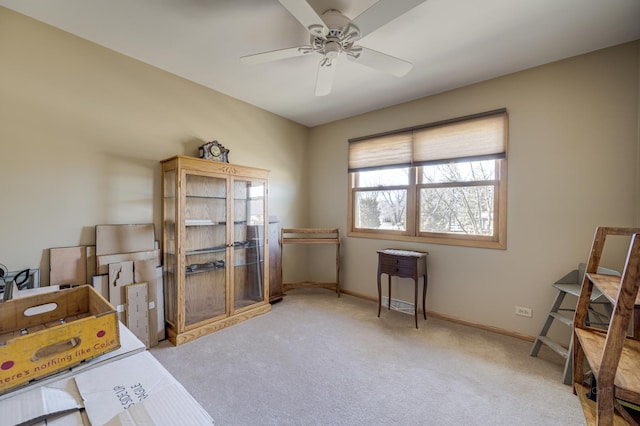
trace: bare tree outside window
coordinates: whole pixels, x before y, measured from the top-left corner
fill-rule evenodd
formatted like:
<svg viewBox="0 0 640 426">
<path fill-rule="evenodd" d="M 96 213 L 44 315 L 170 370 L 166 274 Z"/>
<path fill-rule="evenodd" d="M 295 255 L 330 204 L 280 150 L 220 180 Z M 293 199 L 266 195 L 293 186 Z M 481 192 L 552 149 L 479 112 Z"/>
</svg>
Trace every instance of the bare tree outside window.
<svg viewBox="0 0 640 426">
<path fill-rule="evenodd" d="M 375 229 L 379 228 L 381 223 L 380 219 L 381 213 L 378 200 L 379 194 L 376 190 L 369 192 L 364 192 L 359 194 L 358 199 L 358 222 L 360 227 L 364 228 Z"/>
<path fill-rule="evenodd" d="M 420 232 L 437 232 L 479 235 L 493 235 L 494 188 L 495 176 L 495 160 L 483 161 L 441 164 L 423 167 L 423 174 L 425 185 L 420 191 Z"/>
<path fill-rule="evenodd" d="M 391 190 L 389 191 L 382 191 L 381 194 L 383 200 L 382 205 L 383 222 L 388 224 L 393 229 L 405 229 L 406 215 L 406 191 Z"/>
<path fill-rule="evenodd" d="M 371 229 L 390 229 L 405 230 L 407 189 L 409 180 L 409 168 L 394 168 L 361 172 L 358 175 L 359 186 L 364 190 L 356 192 L 357 204 L 357 209 L 356 217 L 359 227 Z M 375 190 L 365 189 L 363 188 L 375 188 Z"/>
</svg>

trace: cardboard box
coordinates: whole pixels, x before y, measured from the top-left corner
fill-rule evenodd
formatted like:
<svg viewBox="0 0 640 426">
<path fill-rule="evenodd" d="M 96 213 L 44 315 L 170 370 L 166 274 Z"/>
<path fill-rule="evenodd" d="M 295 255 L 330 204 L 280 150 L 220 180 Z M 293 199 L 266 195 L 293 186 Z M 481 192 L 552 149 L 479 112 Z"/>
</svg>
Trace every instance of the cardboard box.
<svg viewBox="0 0 640 426">
<path fill-rule="evenodd" d="M 192 426 L 205 425 L 213 425 L 213 419 L 187 391 L 150 353 L 146 351 L 129 356 L 45 385 L 35 387 L 19 395 L 0 401 L 0 426 L 21 424 L 102 425 L 188 425 Z"/>
<path fill-rule="evenodd" d="M 102 365 L 146 350 L 145 345 L 125 326 L 119 322 L 120 348 L 106 353 L 76 365 L 68 369 L 61 371 L 49 376 L 38 379 L 25 386 L 20 387 L 4 394 L 0 394 L 0 405 L 3 400 L 10 399 L 18 395 L 31 391 L 33 388 L 40 387 L 53 383 L 67 377 L 70 377 L 82 371 L 85 371 Z M 2 422 L 0 419 L 0 426 L 2 426 Z"/>
<path fill-rule="evenodd" d="M 37 379 L 68 369 L 84 361 L 120 348 L 119 327 L 115 309 L 97 292 L 89 285 L 83 286 L 11 300 L 0 304 L 0 395 Z"/>
<path fill-rule="evenodd" d="M 142 352 L 79 374 L 74 379 L 84 402 L 85 410 L 92 424 L 109 425 L 137 424 L 170 425 L 213 425 L 213 419 L 176 379 L 148 352 Z"/>
</svg>

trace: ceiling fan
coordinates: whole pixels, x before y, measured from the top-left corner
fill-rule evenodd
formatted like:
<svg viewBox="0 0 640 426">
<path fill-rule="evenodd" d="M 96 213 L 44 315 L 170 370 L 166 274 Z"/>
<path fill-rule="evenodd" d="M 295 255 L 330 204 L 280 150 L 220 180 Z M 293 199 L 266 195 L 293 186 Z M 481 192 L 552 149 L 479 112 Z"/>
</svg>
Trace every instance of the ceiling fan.
<svg viewBox="0 0 640 426">
<path fill-rule="evenodd" d="M 410 62 L 354 44 L 359 40 L 380 27 L 400 16 L 427 0 L 380 0 L 351 21 L 336 9 L 329 9 L 319 16 L 308 2 L 300 0 L 278 0 L 310 33 L 310 45 L 294 47 L 244 56 L 239 59 L 245 64 L 257 64 L 317 53 L 321 56 L 316 82 L 315 96 L 323 96 L 330 93 L 338 58 L 342 53 L 349 60 L 402 78 L 413 68 Z"/>
</svg>

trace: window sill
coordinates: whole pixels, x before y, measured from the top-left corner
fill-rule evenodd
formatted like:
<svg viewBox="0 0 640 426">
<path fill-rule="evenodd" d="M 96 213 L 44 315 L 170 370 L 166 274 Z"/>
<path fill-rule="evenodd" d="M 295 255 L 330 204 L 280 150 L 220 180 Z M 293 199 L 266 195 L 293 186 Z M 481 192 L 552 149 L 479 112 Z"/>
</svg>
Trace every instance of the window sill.
<svg viewBox="0 0 640 426">
<path fill-rule="evenodd" d="M 473 239 L 469 236 L 461 238 L 449 237 L 438 238 L 434 237 L 411 236 L 405 235 L 370 232 L 351 231 L 347 233 L 348 237 L 399 241 L 425 243 L 447 245 L 462 246 L 479 248 L 506 250 L 506 241 L 496 241 L 485 239 Z"/>
</svg>

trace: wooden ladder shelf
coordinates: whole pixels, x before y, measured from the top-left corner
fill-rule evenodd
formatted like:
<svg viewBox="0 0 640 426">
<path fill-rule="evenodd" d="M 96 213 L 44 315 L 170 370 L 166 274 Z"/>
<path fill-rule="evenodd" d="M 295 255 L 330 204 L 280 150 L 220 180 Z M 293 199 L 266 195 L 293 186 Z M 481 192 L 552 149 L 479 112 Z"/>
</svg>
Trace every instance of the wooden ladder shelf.
<svg viewBox="0 0 640 426">
<path fill-rule="evenodd" d="M 638 289 L 640 284 L 640 228 L 627 228 L 599 227 L 596 231 L 585 273 L 574 319 L 573 373 L 574 391 L 579 397 L 588 424 L 606 425 L 621 424 L 638 424 L 637 414 L 623 406 L 640 405 L 640 330 Z M 626 236 L 631 238 L 622 277 L 599 274 L 598 269 L 606 239 L 610 236 Z M 588 326 L 587 315 L 590 298 L 595 287 L 602 292 L 613 305 L 613 310 L 607 331 Z M 588 398 L 589 393 L 594 394 L 596 401 Z M 589 384 L 585 377 L 589 377 L 593 380 Z"/>
</svg>

